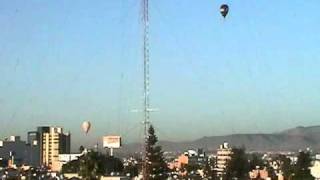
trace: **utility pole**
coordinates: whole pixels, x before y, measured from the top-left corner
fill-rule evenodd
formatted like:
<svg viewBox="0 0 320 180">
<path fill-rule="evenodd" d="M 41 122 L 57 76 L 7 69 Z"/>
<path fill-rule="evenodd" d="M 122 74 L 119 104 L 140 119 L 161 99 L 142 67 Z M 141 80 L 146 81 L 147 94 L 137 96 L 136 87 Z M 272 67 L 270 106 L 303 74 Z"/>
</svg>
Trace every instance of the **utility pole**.
<svg viewBox="0 0 320 180">
<path fill-rule="evenodd" d="M 144 140 L 143 153 L 144 151 L 143 158 L 143 169 L 142 167 L 143 180 L 147 180 L 149 179 L 149 175 L 147 171 L 147 165 L 148 163 L 146 145 L 147 147 L 148 131 L 150 114 L 149 109 L 150 111 L 149 96 L 149 83 L 150 79 L 149 72 L 149 1 L 147 0 L 142 0 L 142 4 L 143 32 L 143 58 L 144 64 L 143 62 L 144 68 L 144 110 L 143 108 L 144 115 L 143 123 L 144 127 Z"/>
</svg>

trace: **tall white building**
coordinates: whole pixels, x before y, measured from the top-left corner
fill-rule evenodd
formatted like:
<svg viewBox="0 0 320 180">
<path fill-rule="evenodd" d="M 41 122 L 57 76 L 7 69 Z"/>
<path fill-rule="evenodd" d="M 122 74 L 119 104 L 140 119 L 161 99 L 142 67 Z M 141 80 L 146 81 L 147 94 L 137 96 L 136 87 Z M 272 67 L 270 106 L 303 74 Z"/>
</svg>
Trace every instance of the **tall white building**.
<svg viewBox="0 0 320 180">
<path fill-rule="evenodd" d="M 217 171 L 217 175 L 220 176 L 224 174 L 225 174 L 227 164 L 230 159 L 231 161 L 232 150 L 233 149 L 229 147 L 228 142 L 227 144 L 226 142 L 221 145 L 220 146 L 217 150 L 216 162 L 216 166 L 215 170 Z"/>
</svg>

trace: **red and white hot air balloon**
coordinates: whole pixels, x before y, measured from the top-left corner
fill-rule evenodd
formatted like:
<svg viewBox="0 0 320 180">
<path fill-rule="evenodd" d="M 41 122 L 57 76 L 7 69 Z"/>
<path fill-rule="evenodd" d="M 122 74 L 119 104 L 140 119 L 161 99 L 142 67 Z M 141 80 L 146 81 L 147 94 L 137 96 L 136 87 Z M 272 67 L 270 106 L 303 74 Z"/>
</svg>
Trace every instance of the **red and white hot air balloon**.
<svg viewBox="0 0 320 180">
<path fill-rule="evenodd" d="M 85 121 L 81 124 L 83 125 L 81 126 L 83 131 L 87 134 L 88 134 L 88 131 L 89 133 L 91 127 L 91 123 L 89 121 Z"/>
</svg>

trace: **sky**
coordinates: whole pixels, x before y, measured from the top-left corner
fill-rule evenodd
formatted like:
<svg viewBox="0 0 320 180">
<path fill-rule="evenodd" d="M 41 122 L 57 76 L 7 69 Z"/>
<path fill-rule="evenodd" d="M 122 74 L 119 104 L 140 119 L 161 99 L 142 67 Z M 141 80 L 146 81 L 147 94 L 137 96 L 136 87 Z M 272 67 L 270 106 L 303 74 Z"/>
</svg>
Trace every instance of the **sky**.
<svg viewBox="0 0 320 180">
<path fill-rule="evenodd" d="M 255 1 L 249 0 L 203 0 L 199 1 L 189 0 L 150 0 L 150 69 L 151 75 L 150 96 L 151 106 L 159 111 L 151 113 L 151 119 L 161 140 L 181 141 L 197 139 L 204 136 L 221 135 L 236 133 L 271 133 L 298 126 L 306 126 L 319 125 L 320 87 L 319 79 L 320 75 L 320 24 L 319 0 L 282 0 L 284 1 L 266 0 Z M 141 5 L 139 0 L 119 0 L 75 1 L 49 0 L 45 1 L 33 0 L 28 1 L 6 0 L 0 3 L 0 138 L 10 135 L 20 135 L 25 139 L 27 131 L 35 130 L 37 126 L 51 125 L 64 127 L 65 131 L 71 131 L 74 146 L 79 144 L 100 141 L 103 135 L 120 134 L 125 143 L 140 141 L 142 137 L 142 113 L 133 111 L 143 108 L 143 77 Z M 218 9 L 222 3 L 228 3 L 230 11 L 226 19 L 222 18 Z M 86 120 L 92 122 L 92 129 L 87 136 L 80 129 L 81 123 Z"/>
</svg>

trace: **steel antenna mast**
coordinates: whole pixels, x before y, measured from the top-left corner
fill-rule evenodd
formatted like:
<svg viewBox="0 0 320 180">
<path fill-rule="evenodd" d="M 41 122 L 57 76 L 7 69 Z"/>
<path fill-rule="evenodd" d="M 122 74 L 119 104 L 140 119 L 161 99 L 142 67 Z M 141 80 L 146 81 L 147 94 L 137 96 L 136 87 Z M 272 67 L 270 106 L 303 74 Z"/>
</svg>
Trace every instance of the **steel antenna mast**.
<svg viewBox="0 0 320 180">
<path fill-rule="evenodd" d="M 146 145 L 147 147 L 148 129 L 150 121 L 150 112 L 149 91 L 149 85 L 150 81 L 149 70 L 149 1 L 147 0 L 142 0 L 143 31 L 143 60 L 144 86 L 144 110 L 143 108 L 144 116 L 143 122 L 144 128 L 144 141 L 143 152 L 144 150 L 143 159 L 143 172 L 142 172 L 144 180 L 148 180 L 149 179 L 149 175 L 147 171 L 147 165 L 148 163 Z"/>
</svg>

